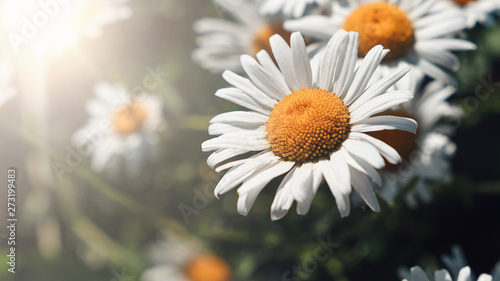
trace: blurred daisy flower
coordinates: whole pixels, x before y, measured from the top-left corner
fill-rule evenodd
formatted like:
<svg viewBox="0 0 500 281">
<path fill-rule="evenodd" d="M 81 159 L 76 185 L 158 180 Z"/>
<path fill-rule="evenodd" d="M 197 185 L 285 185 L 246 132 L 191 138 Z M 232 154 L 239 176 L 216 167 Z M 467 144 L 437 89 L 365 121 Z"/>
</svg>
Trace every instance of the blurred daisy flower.
<svg viewBox="0 0 500 281">
<path fill-rule="evenodd" d="M 281 11 L 285 15 L 290 17 L 297 18 L 303 15 L 306 11 L 309 8 L 326 4 L 329 0 L 263 0 L 260 10 L 263 14 L 276 14 Z"/>
<path fill-rule="evenodd" d="M 158 133 L 165 126 L 162 117 L 162 101 L 157 97 L 148 93 L 142 93 L 136 96 L 131 96 L 124 86 L 117 84 L 113 85 L 107 82 L 99 82 L 95 88 L 95 98 L 91 98 L 86 104 L 85 108 L 90 117 L 86 125 L 77 131 L 73 136 L 73 142 L 76 146 L 92 153 L 91 165 L 93 169 L 100 172 L 106 169 L 116 172 L 122 166 L 129 175 L 136 175 L 146 158 L 154 155 L 155 148 L 159 141 Z"/>
<path fill-rule="evenodd" d="M 411 272 L 409 276 L 402 281 L 449 281 L 453 280 L 450 275 L 448 271 L 444 269 L 434 271 L 434 278 L 430 277 L 423 269 L 418 266 L 414 266 L 416 267 L 411 268 Z M 454 280 L 459 281 L 473 281 L 470 268 L 468 266 L 461 269 L 458 275 L 458 277 Z M 490 281 L 494 280 L 492 276 L 488 274 L 481 274 L 477 280 L 478 281 Z"/>
<path fill-rule="evenodd" d="M 467 261 L 464 253 L 461 247 L 457 245 L 454 245 L 451 250 L 451 255 L 443 255 L 441 258 L 442 261 L 449 270 L 453 278 L 457 278 L 460 274 L 461 269 L 467 266 Z M 494 281 L 500 280 L 500 261 L 498 261 L 491 271 L 491 275 Z"/>
<path fill-rule="evenodd" d="M 380 194 L 386 201 L 391 202 L 402 188 L 411 184 L 412 188 L 407 193 L 405 198 L 410 207 L 417 207 L 417 197 L 424 202 L 430 202 L 432 195 L 428 185 L 432 181 L 448 183 L 452 180 L 452 176 L 450 160 L 454 155 L 457 146 L 449 139 L 449 134 L 453 133 L 453 127 L 438 123 L 444 119 L 460 120 L 463 112 L 457 107 L 449 104 L 446 100 L 455 93 L 455 88 L 435 80 L 422 89 L 418 89 L 415 82 L 409 91 L 416 93 L 414 99 L 400 106 L 393 108 L 384 114 L 414 118 L 419 126 L 416 134 L 395 130 L 386 130 L 368 133 L 372 136 L 388 144 L 397 150 L 403 159 L 399 165 L 388 165 L 382 170 L 383 186 Z M 395 88 L 398 89 L 398 83 Z"/>
<path fill-rule="evenodd" d="M 166 280 L 173 281 L 229 281 L 232 277 L 232 271 L 228 264 L 221 258 L 213 254 L 203 251 L 201 246 L 192 240 L 171 237 L 167 240 L 160 241 L 154 244 L 146 251 L 149 258 L 155 265 L 142 273 L 140 281 L 162 281 Z"/>
<path fill-rule="evenodd" d="M 495 22 L 495 12 L 500 12 L 500 1 L 496 0 L 446 0 L 444 1 L 440 1 L 435 5 L 441 8 L 446 9 L 450 7 L 450 5 L 460 8 L 466 16 L 467 24 L 467 28 L 472 28 L 478 23 L 483 24 L 488 26 L 492 26 Z"/>
<path fill-rule="evenodd" d="M 38 53 L 42 55 L 48 52 L 58 54 L 73 47 L 82 37 L 98 37 L 102 34 L 102 26 L 129 18 L 133 12 L 127 4 L 128 0 L 85 0 L 63 1 L 50 0 L 46 1 L 28 0 L 7 0 L 1 8 L 2 23 L 9 33 L 11 44 L 15 50 L 28 46 Z"/>
<path fill-rule="evenodd" d="M 394 116 L 373 116 L 412 98 L 412 93 L 405 91 L 385 92 L 389 88 L 408 72 L 409 68 L 402 68 L 368 86 L 371 77 L 388 51 L 379 45 L 368 52 L 359 68 L 355 69 L 358 50 L 358 33 L 340 30 L 333 36 L 320 56 L 318 67 L 311 67 L 303 37 L 297 32 L 291 35 L 291 48 L 281 36 L 275 35 L 269 40 L 279 70 L 267 52 L 262 51 L 257 54 L 257 61 L 249 55 L 243 55 L 240 60 L 249 80 L 229 71 L 224 72 L 223 77 L 232 87 L 218 90 L 216 96 L 250 109 L 250 111 L 237 111 L 220 114 L 212 118 L 208 134 L 219 136 L 202 143 L 203 152 L 214 151 L 206 161 L 212 167 L 224 163 L 216 168 L 217 172 L 229 169 L 217 185 L 214 192 L 217 197 L 241 184 L 238 190 L 239 197 L 237 207 L 240 214 L 247 215 L 258 195 L 271 180 L 286 173 L 278 188 L 271 209 L 271 219 L 276 220 L 282 218 L 297 200 L 297 214 L 306 214 L 321 182 L 324 177 L 336 201 L 342 218 L 350 214 L 350 195 L 353 188 L 374 212 L 380 210 L 371 182 L 381 184 L 381 178 L 376 170 L 385 166 L 384 157 L 389 163 L 396 164 L 401 161 L 399 154 L 392 147 L 366 134 L 368 132 L 389 129 L 396 129 L 415 132 L 418 124 L 412 119 Z M 257 153 L 247 158 L 225 162 L 248 152 Z"/>
<path fill-rule="evenodd" d="M 12 84 L 13 75 L 14 71 L 12 65 L 11 65 L 7 63 L 0 63 L 0 106 L 4 104 L 4 103 L 12 98 L 17 94 L 17 90 Z"/>
<path fill-rule="evenodd" d="M 288 20 L 283 24 L 286 30 L 300 31 L 310 37 L 325 42 L 339 29 L 358 32 L 360 39 L 359 57 L 364 57 L 373 46 L 380 44 L 390 50 L 383 63 L 381 69 L 398 67 L 402 63 L 409 63 L 412 67 L 412 72 L 421 71 L 427 75 L 450 84 L 454 83 L 454 79 L 446 70 L 456 71 L 459 66 L 459 59 L 450 51 L 471 50 L 475 49 L 475 44 L 462 39 L 452 38 L 466 27 L 466 21 L 462 12 L 457 8 L 451 8 L 444 10 L 434 10 L 434 4 L 438 1 L 432 0 L 400 0 L 392 1 L 361 0 L 357 1 L 340 1 L 332 3 L 332 16 L 313 15 L 293 20 Z"/>
<path fill-rule="evenodd" d="M 240 61 L 240 55 L 247 54 L 254 56 L 262 49 L 270 52 L 269 38 L 274 34 L 279 34 L 289 42 L 290 32 L 283 29 L 283 19 L 279 15 L 269 16 L 264 16 L 259 13 L 259 5 L 257 1 L 251 0 L 231 1 L 233 0 L 215 0 L 215 3 L 221 7 L 230 14 L 234 21 L 217 18 L 204 18 L 199 20 L 194 23 L 193 28 L 199 35 L 196 40 L 198 47 L 193 53 L 193 59 L 202 67 L 216 73 L 220 73 L 226 70 L 232 70 L 238 72 L 242 72 Z"/>
</svg>

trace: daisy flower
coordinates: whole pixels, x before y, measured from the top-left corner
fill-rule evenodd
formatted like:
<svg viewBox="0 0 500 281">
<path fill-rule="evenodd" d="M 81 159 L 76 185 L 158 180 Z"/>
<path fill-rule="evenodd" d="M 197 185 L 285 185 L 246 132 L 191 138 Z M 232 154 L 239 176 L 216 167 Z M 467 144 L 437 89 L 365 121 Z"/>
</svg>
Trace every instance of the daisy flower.
<svg viewBox="0 0 500 281">
<path fill-rule="evenodd" d="M 194 23 L 193 28 L 199 35 L 196 41 L 198 47 L 193 53 L 193 59 L 202 67 L 216 73 L 220 73 L 226 70 L 232 70 L 238 72 L 242 72 L 240 61 L 240 55 L 247 54 L 254 56 L 262 49 L 270 52 L 269 39 L 273 34 L 279 34 L 289 42 L 290 32 L 283 29 L 283 20 L 279 15 L 271 16 L 259 15 L 259 5 L 257 1 L 251 0 L 231 1 L 233 0 L 215 0 L 215 3 L 227 11 L 234 21 L 217 18 L 204 18 L 199 20 Z"/>
<path fill-rule="evenodd" d="M 411 272 L 409 277 L 402 280 L 405 281 L 432 281 L 430 280 L 437 281 L 453 281 L 448 271 L 444 269 L 434 271 L 434 278 L 428 276 L 426 272 L 421 268 L 416 266 L 411 268 Z M 455 280 L 458 281 L 472 281 L 470 266 L 469 268 L 468 266 L 461 269 L 458 276 Z M 493 277 L 488 274 L 481 274 L 477 280 L 478 281 L 492 281 Z"/>
<path fill-rule="evenodd" d="M 76 146 L 92 153 L 91 165 L 93 169 L 100 172 L 106 169 L 116 172 L 120 167 L 124 167 L 127 173 L 135 176 L 146 157 L 154 155 L 154 149 L 159 140 L 158 132 L 163 129 L 162 110 L 162 101 L 155 96 L 148 93 L 142 93 L 136 96 L 130 95 L 125 87 L 118 84 L 114 85 L 106 82 L 99 82 L 95 88 L 95 97 L 90 99 L 84 106 L 90 117 L 86 125 L 77 131 L 73 137 L 73 142 Z"/>
<path fill-rule="evenodd" d="M 140 278 L 141 281 L 162 281 L 166 280 L 173 281 L 230 281 L 232 276 L 232 271 L 228 264 L 222 259 L 215 255 L 202 250 L 201 246 L 195 242 L 187 239 L 177 238 L 171 236 L 168 240 L 162 240 L 152 245 L 147 251 L 147 255 L 155 265 L 143 272 Z"/>
<path fill-rule="evenodd" d="M 294 20 L 287 20 L 284 24 L 285 29 L 302 32 L 306 36 L 326 42 L 337 29 L 359 32 L 360 44 L 359 56 L 364 57 L 373 46 L 380 44 L 391 51 L 386 57 L 380 69 L 397 67 L 402 63 L 409 63 L 412 67 L 412 72 L 421 71 L 427 75 L 450 84 L 455 81 L 447 70 L 457 70 L 459 66 L 459 59 L 450 51 L 469 50 L 476 48 L 473 43 L 461 39 L 453 38 L 458 32 L 466 28 L 466 21 L 462 12 L 456 8 L 434 10 L 434 4 L 438 1 L 432 0 L 396 0 L 392 1 L 378 0 L 359 0 L 355 1 L 339 1 L 332 3 L 332 16 L 313 15 Z"/>
<path fill-rule="evenodd" d="M 446 9 L 450 7 L 450 5 L 457 7 L 462 10 L 466 17 L 467 25 L 468 28 L 472 28 L 478 23 L 490 26 L 495 23 L 495 12 L 500 12 L 500 2 L 496 0 L 446 0 L 438 2 L 436 5 L 441 8 Z"/>
<path fill-rule="evenodd" d="M 388 51 L 379 45 L 370 50 L 359 67 L 355 70 L 358 48 L 358 33 L 340 30 L 332 37 L 321 56 L 321 63 L 312 69 L 303 38 L 299 32 L 291 34 L 291 47 L 277 34 L 269 40 L 279 70 L 267 52 L 262 51 L 257 54 L 257 61 L 249 55 L 242 55 L 241 63 L 249 78 L 244 78 L 230 71 L 223 72 L 223 77 L 232 87 L 217 90 L 216 96 L 250 109 L 250 111 L 237 111 L 220 114 L 212 118 L 208 134 L 219 136 L 202 143 L 203 151 L 214 151 L 206 161 L 212 167 L 221 164 L 215 171 L 228 170 L 217 185 L 214 192 L 216 197 L 238 186 L 239 197 L 237 207 L 240 214 L 247 215 L 258 195 L 272 179 L 284 175 L 271 207 L 271 219 L 276 220 L 282 218 L 296 200 L 298 214 L 306 214 L 323 178 L 325 179 L 334 197 L 342 217 L 348 216 L 350 211 L 350 196 L 353 187 L 373 211 L 381 210 L 372 187 L 372 182 L 380 184 L 381 180 L 376 170 L 385 166 L 384 158 L 394 165 L 402 160 L 392 147 L 366 134 L 368 132 L 389 129 L 398 129 L 415 132 L 417 125 L 413 119 L 393 116 L 372 116 L 413 98 L 411 92 L 405 91 L 385 92 L 390 87 L 408 72 L 409 68 L 400 69 L 368 86 L 371 76 Z M 253 151 L 253 156 L 238 160 L 232 158 Z"/>
<path fill-rule="evenodd" d="M 129 18 L 133 12 L 127 4 L 128 0 L 84 0 L 62 1 L 45 1 L 44 3 L 34 0 L 7 0 L 1 10 L 3 24 L 9 32 L 11 44 L 16 50 L 29 45 L 36 52 L 42 55 L 49 52 L 58 54 L 74 46 L 83 37 L 89 37 L 93 38 L 101 36 L 103 26 L 122 20 Z"/>
<path fill-rule="evenodd" d="M 297 18 L 301 16 L 305 13 L 307 9 L 314 5 L 319 6 L 328 3 L 328 0 L 264 0 L 261 7 L 260 11 L 264 14 L 276 14 L 281 11 L 285 15 L 290 17 Z"/>
<path fill-rule="evenodd" d="M 467 261 L 464 253 L 461 247 L 457 245 L 453 245 L 451 251 L 451 255 L 443 255 L 441 258 L 442 261 L 449 270 L 453 278 L 458 278 L 461 269 L 467 266 Z M 491 271 L 491 275 L 495 281 L 500 280 L 500 261 L 498 261 Z"/>
<path fill-rule="evenodd" d="M 452 179 L 450 159 L 454 156 L 456 146 L 448 136 L 453 132 L 453 127 L 438 123 L 445 118 L 458 120 L 462 116 L 462 112 L 458 107 L 450 105 L 446 100 L 455 93 L 455 88 L 436 80 L 420 90 L 414 82 L 409 88 L 403 86 L 416 94 L 415 98 L 409 102 L 394 108 L 384 113 L 416 119 L 419 126 L 416 134 L 395 130 L 386 130 L 374 132 L 369 134 L 395 148 L 402 157 L 403 162 L 397 165 L 388 165 L 382 170 L 383 186 L 380 194 L 386 201 L 391 202 L 403 186 L 413 185 L 406 195 L 406 201 L 410 207 L 416 207 L 418 197 L 424 202 L 429 202 L 433 196 L 428 186 L 431 181 L 437 181 L 448 184 Z M 400 85 L 396 84 L 395 88 L 400 89 Z"/>
</svg>

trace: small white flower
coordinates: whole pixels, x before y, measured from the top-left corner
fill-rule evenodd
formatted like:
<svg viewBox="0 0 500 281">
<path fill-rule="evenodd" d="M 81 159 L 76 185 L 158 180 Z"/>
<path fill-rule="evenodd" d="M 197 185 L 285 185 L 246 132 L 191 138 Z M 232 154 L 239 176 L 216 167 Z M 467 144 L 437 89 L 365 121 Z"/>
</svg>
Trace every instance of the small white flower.
<svg viewBox="0 0 500 281">
<path fill-rule="evenodd" d="M 381 178 L 376 170 L 385 166 L 384 158 L 394 165 L 402 160 L 392 147 L 366 134 L 368 132 L 389 129 L 396 129 L 415 132 L 417 125 L 413 119 L 391 116 L 373 116 L 412 98 L 412 93 L 405 91 L 385 92 L 389 88 L 408 72 L 408 68 L 401 69 L 369 85 L 370 78 L 388 51 L 376 45 L 366 56 L 359 68 L 355 68 L 358 50 L 358 33 L 340 30 L 331 39 L 323 52 L 319 54 L 321 63 L 312 69 L 304 41 L 299 32 L 291 35 L 291 47 L 278 35 L 271 36 L 270 42 L 279 70 L 267 52 L 262 51 L 257 54 L 257 61 L 247 54 L 241 57 L 242 66 L 250 79 L 244 78 L 230 71 L 224 72 L 223 78 L 234 87 L 219 89 L 215 95 L 250 109 L 250 111 L 237 111 L 220 114 L 212 119 L 208 134 L 219 136 L 202 143 L 202 151 L 214 151 L 206 161 L 212 167 L 221 164 L 215 171 L 228 170 L 216 187 L 214 192 L 217 197 L 240 185 L 238 189 L 239 197 L 237 207 L 240 214 L 247 215 L 261 190 L 274 178 L 286 174 L 278 188 L 271 210 L 271 219 L 276 220 L 282 218 L 297 200 L 297 214 L 306 214 L 324 177 L 334 197 L 342 217 L 348 216 L 350 211 L 350 196 L 353 187 L 373 211 L 381 210 L 371 184 L 381 184 Z M 250 152 L 257 153 L 250 157 L 234 161 L 234 157 Z"/>
<path fill-rule="evenodd" d="M 453 278 L 457 278 L 460 274 L 461 269 L 467 266 L 467 261 L 464 253 L 461 247 L 457 245 L 453 245 L 451 251 L 451 255 L 443 255 L 441 258 L 442 261 L 449 270 Z M 493 281 L 497 281 L 500 280 L 500 261 L 498 261 L 491 271 L 490 275 L 493 277 Z"/>
<path fill-rule="evenodd" d="M 434 271 L 434 278 L 431 277 L 419 267 L 415 266 L 415 267 L 411 268 L 411 272 L 408 278 L 403 279 L 403 281 L 452 281 L 451 277 L 447 270 L 443 269 Z M 455 281 L 472 281 L 470 266 L 469 268 L 468 266 L 461 269 Z M 494 279 L 491 275 L 482 273 L 476 281 L 491 281 Z"/>
<path fill-rule="evenodd" d="M 259 14 L 259 4 L 253 0 L 243 0 L 239 1 L 225 0 L 215 0 L 216 5 L 217 4 L 230 14 L 234 21 L 217 18 L 204 18 L 199 20 L 194 23 L 193 28 L 199 35 L 196 40 L 198 47 L 193 53 L 193 59 L 202 67 L 216 73 L 220 73 L 226 70 L 232 70 L 238 72 L 242 72 L 240 61 L 240 56 L 244 54 L 254 55 L 261 50 L 264 49 L 270 52 L 269 39 L 273 34 L 279 34 L 288 41 L 291 32 L 284 30 L 282 24 L 284 19 L 279 16 L 267 16 Z"/>
<path fill-rule="evenodd" d="M 495 13 L 498 13 L 500 10 L 500 1 L 494 0 L 447 0 L 443 1 L 439 1 L 436 6 L 438 6 L 437 8 L 447 9 L 451 6 L 457 7 L 465 14 L 467 21 L 467 28 L 473 28 L 477 23 L 483 24 L 488 26 L 492 26 L 495 22 Z"/>
<path fill-rule="evenodd" d="M 147 254 L 154 266 L 144 271 L 139 279 L 142 281 L 162 281 L 166 280 L 171 281 L 230 281 L 232 274 L 232 270 L 225 261 L 213 254 L 204 252 L 200 244 L 191 240 L 173 236 L 170 236 L 169 239 L 160 241 L 155 243 L 148 248 Z"/>
<path fill-rule="evenodd" d="M 452 37 L 466 28 L 466 21 L 464 15 L 459 9 L 452 7 L 445 9 L 434 9 L 435 0 L 359 0 L 355 1 L 339 1 L 332 3 L 332 16 L 313 15 L 293 20 L 287 20 L 284 24 L 286 30 L 301 31 L 305 35 L 325 43 L 338 29 L 360 32 L 360 57 L 364 56 L 374 46 L 380 44 L 391 51 L 381 65 L 382 69 L 398 67 L 402 62 L 412 65 L 412 72 L 421 71 L 427 75 L 450 84 L 454 83 L 454 79 L 446 70 L 457 70 L 459 66 L 459 59 L 450 51 L 471 50 L 475 48 L 474 43 Z"/>
<path fill-rule="evenodd" d="M 432 198 L 432 194 L 429 188 L 429 182 L 434 181 L 449 183 L 452 179 L 450 159 L 454 156 L 456 146 L 449 137 L 455 129 L 438 123 L 444 118 L 451 118 L 458 120 L 463 113 L 458 107 L 450 105 L 446 100 L 455 93 L 455 88 L 436 80 L 427 85 L 424 89 L 420 89 L 414 84 L 409 89 L 416 94 L 413 100 L 398 107 L 391 109 L 392 113 L 398 116 L 404 116 L 414 118 L 419 125 L 418 131 L 415 135 L 400 131 L 381 131 L 372 133 L 373 136 L 387 143 L 395 148 L 403 158 L 403 162 L 396 166 L 389 166 L 382 170 L 383 187 L 380 193 L 385 200 L 391 202 L 401 189 L 411 183 L 415 185 L 406 193 L 406 200 L 410 207 L 417 207 L 417 197 L 424 202 L 429 202 Z M 396 84 L 396 89 L 401 85 Z"/>
<path fill-rule="evenodd" d="M 297 18 L 303 15 L 308 8 L 315 5 L 319 6 L 328 3 L 328 0 L 264 0 L 261 7 L 260 11 L 264 14 L 276 14 L 281 11 L 285 15 L 290 17 Z"/>
<path fill-rule="evenodd" d="M 159 140 L 158 132 L 163 128 L 162 110 L 163 106 L 161 100 L 152 94 L 144 93 L 135 97 L 129 94 L 126 88 L 118 84 L 114 85 L 106 82 L 99 82 L 95 88 L 95 98 L 91 98 L 86 104 L 85 108 L 90 117 L 86 125 L 75 133 L 73 137 L 73 142 L 77 147 L 92 152 L 91 166 L 95 171 L 102 171 L 108 168 L 115 172 L 123 165 L 128 175 L 135 175 L 146 158 L 153 155 L 155 147 Z"/>
</svg>

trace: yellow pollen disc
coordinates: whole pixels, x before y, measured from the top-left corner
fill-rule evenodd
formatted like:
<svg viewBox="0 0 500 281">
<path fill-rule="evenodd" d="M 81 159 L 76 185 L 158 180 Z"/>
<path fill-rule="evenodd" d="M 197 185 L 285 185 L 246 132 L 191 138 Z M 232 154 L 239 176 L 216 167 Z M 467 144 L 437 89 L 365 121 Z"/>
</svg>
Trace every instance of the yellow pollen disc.
<svg viewBox="0 0 500 281">
<path fill-rule="evenodd" d="M 461 6 L 465 6 L 467 4 L 471 2 L 475 2 L 477 0 L 452 0 L 456 3 Z"/>
<path fill-rule="evenodd" d="M 394 148 L 399 154 L 404 161 L 409 161 L 411 153 L 415 150 L 416 146 L 416 135 L 410 132 L 399 130 L 383 130 L 381 131 L 367 132 L 367 134 L 380 140 L 384 142 Z M 412 116 L 405 112 L 401 111 L 390 111 L 379 114 L 382 115 L 389 115 L 410 118 Z M 399 166 L 395 165 L 386 162 L 386 169 L 393 169 Z"/>
<path fill-rule="evenodd" d="M 194 281 L 229 281 L 232 275 L 231 269 L 230 268 L 225 261 L 214 255 L 208 254 L 203 254 L 193 259 L 188 265 L 186 269 L 186 273 L 189 280 Z"/>
<path fill-rule="evenodd" d="M 148 114 L 145 108 L 136 102 L 133 102 L 128 105 L 120 107 L 115 112 L 112 121 L 114 129 L 120 134 L 125 135 L 138 131 L 143 123 L 146 119 Z"/>
<path fill-rule="evenodd" d="M 292 161 L 300 163 L 317 161 L 317 160 L 329 158 L 330 153 L 336 151 L 347 138 L 350 131 L 350 123 L 349 111 L 340 98 L 334 94 L 322 89 L 307 89 L 303 88 L 286 96 L 274 106 L 272 111 L 266 124 L 267 136 L 270 146 L 274 154 L 286 161 Z"/>
<path fill-rule="evenodd" d="M 411 49 L 415 41 L 414 31 L 413 26 L 406 13 L 397 6 L 387 2 L 382 1 L 359 6 L 345 21 L 342 28 L 348 31 L 354 31 L 359 33 L 359 56 L 364 57 L 370 49 L 379 44 L 390 50 L 385 59 L 390 60 L 403 56 Z"/>
<path fill-rule="evenodd" d="M 266 25 L 261 27 L 256 33 L 254 37 L 254 41 L 252 47 L 253 55 L 256 55 L 259 51 L 264 50 L 271 54 L 271 47 L 269 42 L 269 38 L 275 34 L 279 34 L 289 45 L 290 41 L 290 37 L 291 33 L 285 30 L 281 21 L 276 23 L 270 23 Z"/>
</svg>

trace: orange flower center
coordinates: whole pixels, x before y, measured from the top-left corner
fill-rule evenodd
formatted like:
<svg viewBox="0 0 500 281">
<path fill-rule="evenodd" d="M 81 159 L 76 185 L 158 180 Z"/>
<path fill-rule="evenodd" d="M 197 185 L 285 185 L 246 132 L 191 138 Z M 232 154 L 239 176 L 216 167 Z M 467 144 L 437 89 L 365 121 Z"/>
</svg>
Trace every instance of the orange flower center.
<svg viewBox="0 0 500 281">
<path fill-rule="evenodd" d="M 475 0 L 453 0 L 455 3 L 461 6 L 464 6 L 471 2 L 477 1 Z"/>
<path fill-rule="evenodd" d="M 214 255 L 210 254 L 203 254 L 193 259 L 188 265 L 186 269 L 186 273 L 189 280 L 194 281 L 229 281 L 232 274 L 231 269 L 225 261 Z"/>
<path fill-rule="evenodd" d="M 360 5 L 345 21 L 342 28 L 348 31 L 354 31 L 359 33 L 359 56 L 364 57 L 370 49 L 379 44 L 386 48 L 391 49 L 386 57 L 386 61 L 396 59 L 406 54 L 412 47 L 415 41 L 414 31 L 413 26 L 406 13 L 397 6 L 387 2 L 377 2 L 368 4 Z"/>
<path fill-rule="evenodd" d="M 409 161 L 411 153 L 415 150 L 416 146 L 416 135 L 410 132 L 399 130 L 383 130 L 381 131 L 367 132 L 367 134 L 372 136 L 384 142 L 394 148 L 399 154 L 404 161 Z M 385 112 L 380 115 L 389 115 L 403 117 L 411 118 L 411 115 L 405 112 L 401 111 L 391 111 Z M 401 164 L 395 165 L 386 162 L 386 169 L 393 169 L 399 166 Z"/>
<path fill-rule="evenodd" d="M 264 50 L 271 54 L 271 47 L 269 42 L 269 38 L 275 34 L 279 34 L 289 45 L 290 41 L 290 37 L 291 33 L 285 30 L 281 21 L 277 23 L 271 23 L 261 27 L 256 33 L 254 37 L 254 43 L 253 41 L 252 52 L 255 56 L 259 51 Z"/>
<path fill-rule="evenodd" d="M 307 89 L 303 88 L 286 96 L 274 106 L 272 111 L 266 124 L 267 137 L 273 153 L 286 161 L 292 161 L 301 163 L 317 161 L 321 159 L 327 159 L 331 153 L 339 149 L 341 145 L 347 138 L 350 131 L 350 123 L 349 111 L 340 98 L 334 94 L 322 89 Z"/>
<path fill-rule="evenodd" d="M 124 135 L 130 134 L 138 131 L 146 119 L 148 114 L 146 109 L 141 105 L 137 102 L 133 101 L 128 105 L 123 106 L 117 109 L 113 117 L 112 123 L 115 129 L 119 134 Z"/>
</svg>

